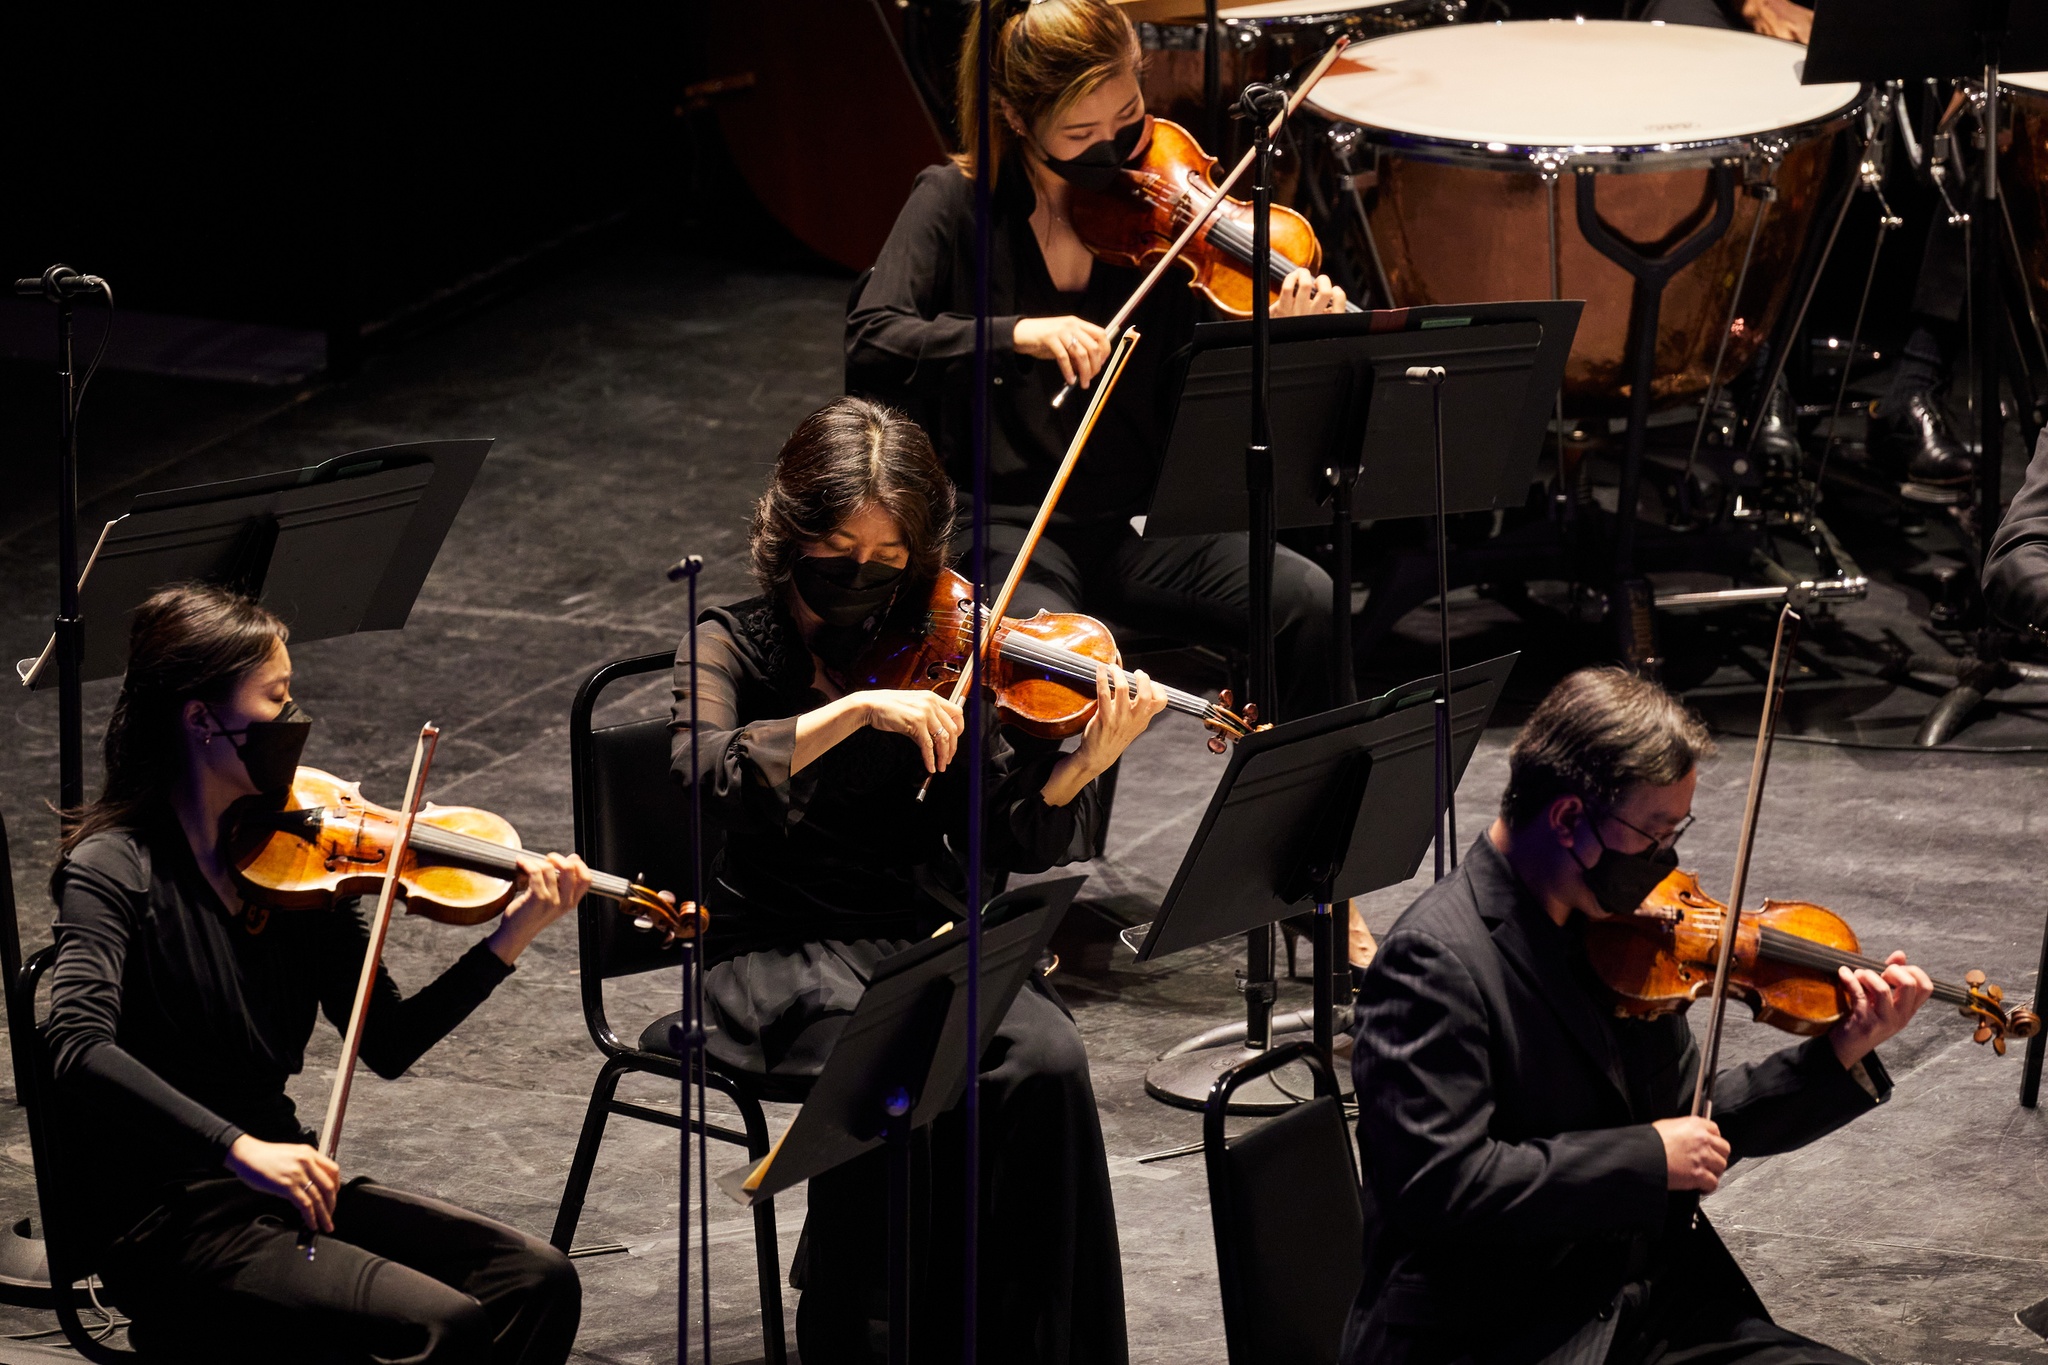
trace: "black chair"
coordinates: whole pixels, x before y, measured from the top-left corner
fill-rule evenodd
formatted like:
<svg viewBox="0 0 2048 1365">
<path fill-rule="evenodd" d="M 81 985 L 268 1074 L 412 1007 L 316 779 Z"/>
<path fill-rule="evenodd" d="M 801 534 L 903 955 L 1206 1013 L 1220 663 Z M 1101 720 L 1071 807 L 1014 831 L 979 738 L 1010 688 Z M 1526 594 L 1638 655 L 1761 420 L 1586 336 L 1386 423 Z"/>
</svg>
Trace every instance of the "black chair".
<svg viewBox="0 0 2048 1365">
<path fill-rule="evenodd" d="M 1297 1042 L 1274 1048 L 1220 1075 L 1205 1108 L 1204 1141 L 1229 1361 L 1234 1365 L 1335 1365 L 1346 1319 L 1363 1277 L 1363 1206 L 1359 1171 L 1343 1109 L 1333 1093 L 1305 1101 L 1228 1143 L 1223 1124 L 1231 1095 L 1242 1084 L 1298 1060 L 1335 1086 L 1326 1063 L 1310 1043 Z"/>
<path fill-rule="evenodd" d="M 687 895 L 690 884 L 689 808 L 686 794 L 670 775 L 668 714 L 594 729 L 591 718 L 603 692 L 613 684 L 673 667 L 674 654 L 667 651 L 618 660 L 598 668 L 581 686 L 572 705 L 570 737 L 575 849 L 592 865 Z M 570 1250 L 608 1118 L 615 1114 L 695 1132 L 696 1120 L 615 1098 L 619 1081 L 629 1072 L 646 1072 L 681 1083 L 681 1059 L 669 1036 L 674 1014 L 649 1022 L 631 1044 L 622 1041 L 607 1018 L 604 982 L 678 964 L 679 948 L 662 944 L 660 934 L 637 929 L 613 902 L 590 896 L 579 909 L 579 954 L 584 1012 L 591 1038 L 605 1058 L 594 1087 L 551 1240 L 559 1250 Z M 710 1138 L 744 1147 L 755 1161 L 768 1154 L 771 1144 L 762 1102 L 800 1103 L 808 1093 L 810 1078 L 773 1077 L 729 1069 L 710 1059 L 708 1085 L 729 1097 L 741 1115 L 745 1132 L 707 1123 L 703 1131 Z M 773 1365 L 786 1359 L 777 1234 L 772 1200 L 762 1200 L 753 1210 L 765 1357 Z M 707 810 L 706 853 L 719 845 Z"/>
<path fill-rule="evenodd" d="M 31 956 L 10 985 L 8 1008 L 18 1094 L 26 1114 L 54 1308 L 66 1343 L 95 1365 L 132 1365 L 149 1357 L 107 1344 L 81 1319 L 79 1287 L 92 1277 L 97 1256 L 103 1251 L 84 1231 L 90 1222 L 69 1194 L 87 1187 L 88 1173 L 74 1169 L 78 1143 L 65 1140 L 61 1114 L 55 1103 L 51 1059 L 35 1009 L 39 982 L 55 960 L 55 948 L 45 947 Z"/>
</svg>

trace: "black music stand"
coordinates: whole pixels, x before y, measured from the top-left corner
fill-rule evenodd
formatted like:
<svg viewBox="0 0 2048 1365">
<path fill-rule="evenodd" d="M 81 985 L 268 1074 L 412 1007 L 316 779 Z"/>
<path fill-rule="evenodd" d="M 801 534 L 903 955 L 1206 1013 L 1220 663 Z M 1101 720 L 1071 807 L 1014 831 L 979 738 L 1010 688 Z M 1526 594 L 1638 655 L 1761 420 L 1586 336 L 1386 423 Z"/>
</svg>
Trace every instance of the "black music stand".
<svg viewBox="0 0 2048 1365">
<path fill-rule="evenodd" d="M 1440 679 L 1431 676 L 1394 689 L 1381 696 L 1256 733 L 1235 745 L 1230 763 L 1156 918 L 1147 928 L 1137 957 L 1147 961 L 1280 919 L 1312 899 L 1319 918 L 1328 919 L 1334 905 L 1413 877 L 1435 832 L 1429 795 L 1437 774 L 1435 700 L 1441 693 Z M 1451 677 L 1452 778 L 1462 774 L 1519 655 L 1508 655 L 1454 671 Z M 1217 1074 L 1260 1049 L 1225 1046 L 1167 1057 L 1147 1072 L 1147 1092 L 1170 1105 L 1202 1109 Z M 1287 1095 L 1268 1077 L 1238 1091 L 1230 1113 L 1274 1113 L 1306 1097 Z M 1332 1054 L 1334 1006 L 1326 972 L 1318 975 L 1313 1039 L 1327 1061 Z"/>
<path fill-rule="evenodd" d="M 1583 305 L 1580 301 L 1445 305 L 1271 320 L 1272 521 L 1277 528 L 1330 525 L 1336 557 L 1331 605 L 1333 697 L 1342 705 L 1355 697 L 1350 625 L 1351 533 L 1355 520 L 1436 516 L 1440 599 L 1445 589 L 1445 514 L 1522 505 Z M 1217 494 L 1243 478 L 1254 380 L 1253 323 L 1201 324 L 1177 364 L 1177 408 L 1145 526 L 1146 536 L 1207 534 L 1247 530 L 1248 503 Z M 1247 1037 L 1255 1047 L 1270 1042 L 1274 991 L 1269 928 L 1252 931 L 1244 980 Z M 1335 945 L 1317 940 L 1311 952 L 1319 983 L 1334 969 Z M 1411 383 L 1407 371 L 1420 367 L 1444 371 L 1438 393 Z M 1207 1098 L 1206 1086 L 1180 1100 L 1197 1106 Z M 1435 399 L 1442 398 L 1443 430 L 1435 422 Z M 1448 783 L 1438 809 L 1448 811 Z"/>
<path fill-rule="evenodd" d="M 716 1182 L 731 1197 L 748 1207 L 886 1143 L 889 1151 L 890 1360 L 908 1361 L 912 1274 L 911 1133 L 958 1104 L 976 1067 L 966 1053 L 968 935 L 962 926 L 882 960 L 800 1111 L 766 1158 L 722 1174 Z M 1031 884 L 997 896 L 983 910 L 978 1036 L 987 1043 L 1039 959 L 1085 877 L 1075 876 Z"/>
<path fill-rule="evenodd" d="M 296 642 L 402 626 L 492 443 L 490 439 L 420 442 L 349 453 L 304 469 L 136 496 L 127 512 L 106 525 L 81 575 L 79 589 L 83 634 L 81 676 L 87 680 L 117 676 L 125 670 L 130 613 L 155 590 L 171 582 L 198 581 L 230 586 L 256 598 L 286 621 Z M 54 638 L 37 658 L 16 663 L 23 684 L 39 689 L 55 683 Z"/>
</svg>

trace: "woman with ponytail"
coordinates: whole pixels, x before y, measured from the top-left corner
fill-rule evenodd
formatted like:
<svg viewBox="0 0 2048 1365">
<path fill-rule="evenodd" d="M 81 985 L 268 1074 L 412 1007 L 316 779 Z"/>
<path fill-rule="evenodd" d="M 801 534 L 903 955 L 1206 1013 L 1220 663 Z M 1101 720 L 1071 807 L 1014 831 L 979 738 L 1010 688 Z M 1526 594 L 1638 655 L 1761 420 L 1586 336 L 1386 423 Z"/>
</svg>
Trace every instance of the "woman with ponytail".
<svg viewBox="0 0 2048 1365">
<path fill-rule="evenodd" d="M 991 579 L 1001 581 L 1060 462 L 1085 403 L 1050 404 L 1067 382 L 1091 383 L 1115 341 L 1103 327 L 1139 284 L 1143 273 L 1095 260 L 1067 220 L 1070 188 L 1099 182 L 1143 150 L 1151 131 L 1138 82 L 1142 52 L 1132 23 L 1108 0 L 996 0 L 990 37 L 988 146 L 994 217 L 989 264 L 992 428 L 989 455 Z M 1034 557 L 1012 612 L 1085 611 L 1210 648 L 1243 650 L 1248 637 L 1249 553 L 1245 534 L 1147 539 L 1131 524 L 1146 512 L 1164 453 L 1168 365 L 1207 308 L 1193 291 L 1170 279 L 1153 291 L 1131 320 L 1143 337 Z M 978 14 L 969 24 L 958 64 L 959 125 L 965 153 L 921 173 L 872 271 L 854 290 L 846 326 L 847 390 L 903 409 L 928 429 L 956 485 L 973 488 L 972 420 L 977 288 L 975 182 L 981 39 Z M 1282 547 L 1275 568 L 1273 616 L 1283 717 L 1299 717 L 1329 705 L 1329 578 L 1322 568 Z M 1298 270 L 1283 285 L 1274 315 L 1342 311 L 1345 295 L 1327 279 Z"/>
</svg>

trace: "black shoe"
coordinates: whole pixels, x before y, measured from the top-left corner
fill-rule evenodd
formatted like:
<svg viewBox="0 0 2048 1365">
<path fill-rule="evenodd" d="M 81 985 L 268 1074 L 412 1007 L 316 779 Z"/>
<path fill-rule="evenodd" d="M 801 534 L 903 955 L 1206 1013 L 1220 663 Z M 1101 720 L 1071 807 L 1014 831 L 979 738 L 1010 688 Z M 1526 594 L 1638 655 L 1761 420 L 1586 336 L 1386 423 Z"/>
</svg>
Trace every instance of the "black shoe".
<svg viewBox="0 0 2048 1365">
<path fill-rule="evenodd" d="M 1781 378 L 1765 406 L 1756 436 L 1755 451 L 1767 466 L 1786 471 L 1797 471 L 1802 452 L 1788 383 Z"/>
<path fill-rule="evenodd" d="M 1952 486 L 1968 483 L 1974 476 L 1975 460 L 1968 450 L 1949 431 L 1940 409 L 1929 393 L 1919 391 L 1909 396 L 1900 415 L 1892 420 L 1893 443 L 1907 453 L 1907 476 L 1912 482 L 1934 486 Z"/>
</svg>

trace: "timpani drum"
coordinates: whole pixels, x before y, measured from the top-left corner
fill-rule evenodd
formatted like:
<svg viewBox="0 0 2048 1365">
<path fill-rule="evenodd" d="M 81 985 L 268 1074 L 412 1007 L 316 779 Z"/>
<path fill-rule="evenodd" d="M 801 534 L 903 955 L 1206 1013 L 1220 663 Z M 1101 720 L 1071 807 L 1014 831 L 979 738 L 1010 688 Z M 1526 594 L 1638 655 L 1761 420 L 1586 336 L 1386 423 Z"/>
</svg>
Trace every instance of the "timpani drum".
<svg viewBox="0 0 2048 1365">
<path fill-rule="evenodd" d="M 1340 36 L 1354 41 L 1457 21 L 1465 12 L 1466 0 L 1265 0 L 1239 5 L 1225 0 L 1218 6 L 1221 33 L 1220 86 L 1224 99 L 1233 99 L 1246 84 L 1278 78 L 1311 62 Z M 1200 0 L 1146 0 L 1126 8 L 1133 18 L 1147 18 L 1138 28 L 1146 54 L 1143 82 L 1148 111 L 1196 130 L 1204 129 L 1203 102 L 1205 22 Z"/>
<path fill-rule="evenodd" d="M 1567 392 L 1584 403 L 1626 397 L 1625 355 L 1634 278 L 1587 242 L 1577 227 L 1574 175 L 1596 175 L 1597 212 L 1613 230 L 1656 251 L 1709 222 L 1714 211 L 1713 167 L 1738 164 L 1754 193 L 1737 195 L 1734 220 L 1716 243 L 1674 276 L 1663 294 L 1652 397 L 1666 406 L 1705 391 L 1723 327 L 1732 333 L 1722 380 L 1746 363 L 1781 311 L 1817 207 L 1835 135 L 1857 119 L 1865 95 L 1857 84 L 1799 85 L 1803 47 L 1747 33 L 1637 22 L 1537 20 L 1425 29 L 1371 40 L 1350 49 L 1309 97 L 1322 117 L 1356 128 L 1378 154 L 1376 185 L 1366 216 L 1396 305 L 1551 298 L 1555 266 L 1557 296 L 1587 301 L 1564 379 Z M 1774 187 L 1741 300 L 1729 304 L 1767 185 Z"/>
</svg>

